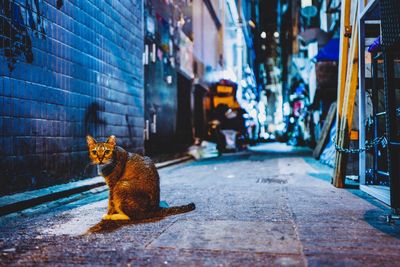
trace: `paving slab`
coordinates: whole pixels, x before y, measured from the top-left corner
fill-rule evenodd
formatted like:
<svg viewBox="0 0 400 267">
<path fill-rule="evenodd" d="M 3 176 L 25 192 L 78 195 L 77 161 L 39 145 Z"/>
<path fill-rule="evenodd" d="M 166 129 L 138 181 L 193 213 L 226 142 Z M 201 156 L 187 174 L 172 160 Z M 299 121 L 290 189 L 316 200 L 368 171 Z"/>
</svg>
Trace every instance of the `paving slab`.
<svg viewBox="0 0 400 267">
<path fill-rule="evenodd" d="M 231 221 L 227 220 L 201 221 L 186 220 L 176 222 L 151 243 L 148 247 L 153 248 L 157 247 L 166 248 L 193 249 L 201 249 L 223 251 L 242 251 L 265 252 L 276 254 L 301 254 L 301 245 L 296 235 L 294 225 L 274 222 L 265 222 Z"/>
</svg>

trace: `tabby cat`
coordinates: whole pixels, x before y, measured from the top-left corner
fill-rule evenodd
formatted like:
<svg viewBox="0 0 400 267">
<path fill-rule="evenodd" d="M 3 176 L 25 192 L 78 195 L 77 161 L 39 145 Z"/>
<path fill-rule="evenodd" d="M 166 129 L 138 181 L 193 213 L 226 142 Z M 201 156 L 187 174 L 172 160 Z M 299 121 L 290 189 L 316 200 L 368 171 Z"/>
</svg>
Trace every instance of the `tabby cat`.
<svg viewBox="0 0 400 267">
<path fill-rule="evenodd" d="M 109 187 L 109 194 L 107 214 L 103 215 L 103 220 L 117 220 L 144 219 L 168 216 L 191 211 L 195 209 L 194 202 L 187 205 L 165 208 L 160 207 L 160 182 L 159 175 L 155 166 L 149 157 L 144 157 L 137 154 L 129 153 L 122 148 L 116 145 L 116 137 L 112 135 L 108 138 L 106 142 L 97 142 L 92 136 L 86 136 L 89 152 L 89 156 L 93 164 L 98 165 L 101 174 Z"/>
</svg>

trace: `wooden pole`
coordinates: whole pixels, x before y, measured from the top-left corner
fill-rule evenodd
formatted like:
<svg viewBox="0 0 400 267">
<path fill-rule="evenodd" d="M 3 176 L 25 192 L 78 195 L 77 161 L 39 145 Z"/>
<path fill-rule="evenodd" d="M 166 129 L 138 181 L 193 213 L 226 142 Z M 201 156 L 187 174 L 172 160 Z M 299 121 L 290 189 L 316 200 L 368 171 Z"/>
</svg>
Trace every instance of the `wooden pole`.
<svg viewBox="0 0 400 267">
<path fill-rule="evenodd" d="M 342 0 L 341 8 L 340 37 L 339 57 L 338 76 L 337 102 L 336 117 L 336 144 L 338 144 L 338 136 L 340 136 L 340 130 L 342 115 L 342 110 L 344 99 L 344 93 L 348 62 L 349 38 L 346 32 L 350 26 L 350 18 L 351 0 Z M 338 152 L 336 152 L 335 163 L 335 167 L 338 161 Z M 333 176 L 334 178 L 336 175 L 336 168 Z M 332 178 L 332 184 L 334 179 Z"/>
<path fill-rule="evenodd" d="M 357 17 L 358 1 L 357 1 L 351 37 L 352 37 L 350 48 L 350 52 L 348 55 L 348 64 L 346 72 L 345 87 L 344 87 L 342 107 L 341 112 L 338 113 L 338 122 L 337 127 L 338 129 L 336 137 L 336 143 L 341 147 L 345 148 L 349 147 L 350 135 L 354 110 L 355 97 L 358 83 L 358 21 Z M 336 151 L 335 168 L 332 184 L 336 187 L 343 188 L 345 185 L 345 175 L 348 156 L 344 153 Z M 341 68 L 341 74 L 343 71 Z"/>
<path fill-rule="evenodd" d="M 340 45 L 339 64 L 338 71 L 339 69 L 338 82 L 338 90 L 337 98 L 338 96 L 337 107 L 337 112 L 339 118 L 341 115 L 343 103 L 344 91 L 348 62 L 349 43 L 349 39 L 346 35 L 346 31 L 350 25 L 350 18 L 351 0 L 342 0 L 341 15 L 341 19 L 340 26 L 341 24 L 340 33 Z"/>
</svg>

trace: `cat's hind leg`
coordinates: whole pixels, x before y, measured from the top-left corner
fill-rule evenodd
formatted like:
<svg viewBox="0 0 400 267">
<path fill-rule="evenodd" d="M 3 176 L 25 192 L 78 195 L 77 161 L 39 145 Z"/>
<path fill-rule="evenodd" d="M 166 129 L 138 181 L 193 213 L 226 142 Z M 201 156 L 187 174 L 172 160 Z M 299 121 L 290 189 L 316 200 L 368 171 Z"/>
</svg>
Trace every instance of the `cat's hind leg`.
<svg viewBox="0 0 400 267">
<path fill-rule="evenodd" d="M 119 194 L 120 198 L 114 202 L 117 213 L 127 215 L 131 219 L 142 219 L 146 217 L 146 215 L 150 209 L 150 198 L 148 194 L 144 192 L 140 191 L 136 191 L 132 192 L 127 192 Z"/>
<path fill-rule="evenodd" d="M 108 213 L 102 217 L 105 220 L 128 220 L 132 219 L 131 214 L 136 213 L 136 211 L 141 209 L 145 205 L 139 200 L 144 198 L 148 204 L 148 196 L 144 197 L 142 193 L 136 194 L 133 187 L 130 183 L 125 181 L 121 181 L 115 185 L 109 198 Z"/>
</svg>

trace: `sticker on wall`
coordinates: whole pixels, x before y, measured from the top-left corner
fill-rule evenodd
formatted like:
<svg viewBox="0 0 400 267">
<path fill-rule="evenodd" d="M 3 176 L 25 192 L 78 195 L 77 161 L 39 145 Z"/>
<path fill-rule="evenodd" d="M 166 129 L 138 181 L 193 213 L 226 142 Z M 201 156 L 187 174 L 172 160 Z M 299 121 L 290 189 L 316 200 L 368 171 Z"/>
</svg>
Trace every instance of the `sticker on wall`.
<svg viewBox="0 0 400 267">
<path fill-rule="evenodd" d="M 163 57 L 163 53 L 161 49 L 157 49 L 157 55 L 159 60 L 162 61 Z"/>
</svg>

